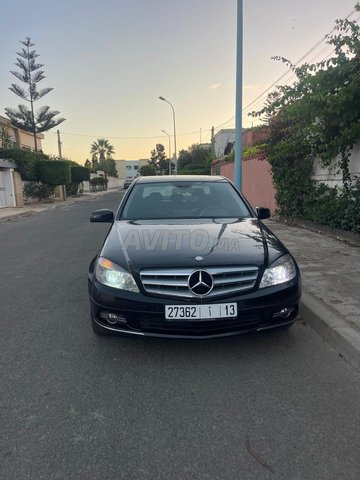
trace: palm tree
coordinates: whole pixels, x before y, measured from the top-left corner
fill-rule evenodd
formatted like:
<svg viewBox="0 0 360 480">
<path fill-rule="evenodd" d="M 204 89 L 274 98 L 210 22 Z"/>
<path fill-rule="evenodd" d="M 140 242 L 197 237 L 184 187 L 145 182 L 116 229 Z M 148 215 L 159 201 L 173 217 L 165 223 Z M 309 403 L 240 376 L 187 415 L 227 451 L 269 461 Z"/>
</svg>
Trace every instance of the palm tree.
<svg viewBox="0 0 360 480">
<path fill-rule="evenodd" d="M 111 158 L 111 155 L 115 153 L 114 148 L 109 142 L 107 139 L 102 138 L 92 143 L 90 152 L 92 155 L 93 162 L 95 160 L 99 162 L 105 161 L 106 158 Z"/>
</svg>

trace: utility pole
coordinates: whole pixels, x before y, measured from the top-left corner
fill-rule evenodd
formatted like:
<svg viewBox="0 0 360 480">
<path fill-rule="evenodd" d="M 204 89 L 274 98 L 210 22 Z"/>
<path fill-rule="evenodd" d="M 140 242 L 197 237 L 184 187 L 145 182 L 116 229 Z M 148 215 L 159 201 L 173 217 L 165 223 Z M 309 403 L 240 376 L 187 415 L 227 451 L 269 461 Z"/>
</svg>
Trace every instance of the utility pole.
<svg viewBox="0 0 360 480">
<path fill-rule="evenodd" d="M 202 140 L 201 133 L 202 135 L 202 130 L 200 127 L 200 145 L 202 144 Z"/>
<path fill-rule="evenodd" d="M 214 156 L 215 156 L 215 141 L 214 126 L 212 126 L 211 131 L 211 151 Z"/>
<path fill-rule="evenodd" d="M 62 154 L 61 145 L 62 145 L 60 137 L 60 132 L 61 131 L 57 130 L 58 146 L 59 159 L 62 160 Z"/>
<path fill-rule="evenodd" d="M 58 146 L 59 160 L 62 160 L 62 154 L 61 145 L 62 145 L 60 137 L 60 131 L 58 130 L 57 129 Z M 63 196 L 63 199 L 66 200 L 67 196 L 66 190 L 66 186 L 64 185 L 62 185 L 61 188 Z M 59 187 L 60 189 L 60 186 Z"/>
<path fill-rule="evenodd" d="M 234 180 L 235 186 L 242 190 L 242 100 L 243 78 L 243 0 L 237 0 L 237 59 L 236 66 L 237 64 L 236 73 L 236 127 L 235 150 L 234 175 Z"/>
</svg>

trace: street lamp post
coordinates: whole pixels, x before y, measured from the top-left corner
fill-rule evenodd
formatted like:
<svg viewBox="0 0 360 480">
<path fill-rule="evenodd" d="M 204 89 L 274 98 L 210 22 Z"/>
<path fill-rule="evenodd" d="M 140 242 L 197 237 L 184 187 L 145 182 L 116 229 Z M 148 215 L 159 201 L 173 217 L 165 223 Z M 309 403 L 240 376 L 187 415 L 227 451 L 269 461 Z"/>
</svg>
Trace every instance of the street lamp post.
<svg viewBox="0 0 360 480">
<path fill-rule="evenodd" d="M 171 175 L 171 140 L 170 135 L 164 130 L 160 130 L 168 136 L 169 142 L 169 175 Z"/>
<path fill-rule="evenodd" d="M 243 147 L 242 142 L 242 112 L 243 68 L 243 0 L 237 0 L 237 49 L 236 60 L 237 58 L 236 67 L 236 127 L 235 150 L 234 173 L 234 180 L 235 186 L 242 190 L 242 151 Z"/>
<path fill-rule="evenodd" d="M 177 156 L 176 137 L 176 128 L 175 115 L 175 111 L 173 106 L 172 103 L 165 99 L 164 97 L 160 96 L 159 99 L 166 102 L 171 106 L 173 114 L 173 119 L 174 137 L 174 150 L 175 168 L 175 174 L 177 174 Z"/>
</svg>

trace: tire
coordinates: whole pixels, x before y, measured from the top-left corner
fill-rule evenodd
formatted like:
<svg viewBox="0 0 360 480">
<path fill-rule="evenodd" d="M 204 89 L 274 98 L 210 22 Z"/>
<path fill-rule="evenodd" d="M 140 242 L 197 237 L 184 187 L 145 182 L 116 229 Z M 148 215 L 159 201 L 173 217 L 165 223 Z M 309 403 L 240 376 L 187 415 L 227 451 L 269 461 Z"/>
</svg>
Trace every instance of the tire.
<svg viewBox="0 0 360 480">
<path fill-rule="evenodd" d="M 91 316 L 91 324 L 93 332 L 98 336 L 110 336 L 111 334 L 111 332 L 100 326 L 96 323 L 92 315 Z"/>
</svg>

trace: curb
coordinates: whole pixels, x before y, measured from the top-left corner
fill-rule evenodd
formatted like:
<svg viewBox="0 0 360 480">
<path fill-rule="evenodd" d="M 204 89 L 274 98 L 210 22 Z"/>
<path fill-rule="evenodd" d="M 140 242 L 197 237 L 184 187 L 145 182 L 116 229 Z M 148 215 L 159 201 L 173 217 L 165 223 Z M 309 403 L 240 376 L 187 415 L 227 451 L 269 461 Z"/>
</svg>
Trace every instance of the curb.
<svg viewBox="0 0 360 480">
<path fill-rule="evenodd" d="M 21 212 L 13 214 L 6 216 L 0 217 L 0 223 L 5 222 L 3 223 L 15 220 L 19 218 L 23 218 L 28 217 L 40 212 L 41 211 L 45 211 L 46 209 L 41 210 L 37 210 L 33 209 L 34 210 L 28 210 L 24 212 Z"/>
<path fill-rule="evenodd" d="M 31 216 L 45 211 L 54 210 L 65 206 L 74 205 L 86 201 L 98 198 L 107 194 L 108 193 L 113 193 L 116 189 L 110 189 L 101 193 L 91 194 L 82 196 L 63 201 L 60 203 L 55 203 L 41 207 L 37 209 L 35 208 L 30 210 L 24 211 L 20 211 L 17 213 L 6 216 L 0 217 L 0 223 L 4 223 L 9 221 L 13 221 L 17 219 Z"/>
<path fill-rule="evenodd" d="M 303 318 L 325 341 L 356 369 L 360 370 L 360 332 L 354 328 L 328 306 L 309 293 L 303 291 L 300 311 Z"/>
</svg>

